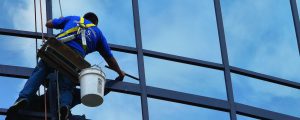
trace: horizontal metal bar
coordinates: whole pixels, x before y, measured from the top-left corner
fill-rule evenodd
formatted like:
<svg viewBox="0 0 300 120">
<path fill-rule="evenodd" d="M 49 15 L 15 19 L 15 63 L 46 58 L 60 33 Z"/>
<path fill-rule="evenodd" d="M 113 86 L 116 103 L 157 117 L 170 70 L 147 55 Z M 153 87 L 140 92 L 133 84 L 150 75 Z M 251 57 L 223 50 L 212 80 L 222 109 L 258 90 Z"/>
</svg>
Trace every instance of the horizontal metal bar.
<svg viewBox="0 0 300 120">
<path fill-rule="evenodd" d="M 18 112 L 22 115 L 35 118 L 44 118 L 45 114 L 44 112 L 37 112 L 29 111 L 21 110 Z M 0 108 L 0 115 L 6 115 L 7 111 L 8 110 L 4 108 Z M 47 113 L 47 117 L 50 118 L 52 117 L 52 114 L 51 113 Z"/>
<path fill-rule="evenodd" d="M 147 86 L 147 93 L 148 97 L 175 102 L 191 105 L 196 106 L 208 108 L 223 111 L 229 111 L 229 107 L 227 101 L 201 96 L 185 93 L 158 88 Z M 279 113 L 273 112 L 266 110 L 253 107 L 241 104 L 235 103 L 237 107 L 237 113 L 248 116 L 257 118 L 272 119 L 276 117 L 271 117 L 273 116 L 277 116 L 276 118 L 291 118 L 291 120 L 293 120 L 295 117 L 290 116 Z M 122 82 L 111 80 L 109 80 L 106 85 L 107 89 L 117 92 L 119 92 L 128 94 L 139 95 L 141 94 L 141 90 L 139 86 L 140 85 L 130 83 Z M 28 78 L 29 76 L 33 70 L 32 68 L 20 67 L 4 65 L 0 65 L 0 76 L 12 77 L 23 78 Z M 2 114 L 6 111 L 2 110 L 0 110 L 0 114 Z M 237 67 L 232 69 L 237 70 Z M 269 113 L 272 115 L 265 115 Z M 296 119 L 300 119 L 300 118 L 296 118 Z"/>
<path fill-rule="evenodd" d="M 141 94 L 140 90 L 141 92 L 140 86 L 138 84 L 134 84 L 125 82 L 122 82 L 114 80 L 107 80 L 105 87 L 109 90 L 112 91 L 123 93 L 135 95 L 139 95 Z"/>
<path fill-rule="evenodd" d="M 231 72 L 242 75 L 258 79 L 269 82 L 278 84 L 294 88 L 299 89 L 300 89 L 300 83 L 295 82 L 279 78 L 263 74 L 247 70 L 235 67 L 230 66 Z"/>
<path fill-rule="evenodd" d="M 32 68 L 22 67 L 16 66 L 4 65 L 0 65 L 0 76 L 10 77 L 19 78 L 29 78 L 29 77 L 31 74 L 33 70 Z"/>
<path fill-rule="evenodd" d="M 222 100 L 211 98 L 201 96 L 185 93 L 169 90 L 159 88 L 151 87 L 148 86 L 147 89 L 147 93 L 148 97 L 174 102 L 191 105 L 201 107 L 212 109 L 229 112 L 230 110 L 228 102 L 224 100 Z"/>
<path fill-rule="evenodd" d="M 300 120 L 300 118 L 295 117 L 279 113 L 266 110 L 263 109 L 250 106 L 237 103 L 235 104 L 237 111 L 238 114 L 247 116 L 260 119 L 278 120 Z"/>
<path fill-rule="evenodd" d="M 109 44 L 110 48 L 115 51 L 124 52 L 128 53 L 137 54 L 137 49 L 132 47 L 130 47 L 119 45 L 113 44 Z"/>
<path fill-rule="evenodd" d="M 42 39 L 42 33 L 37 32 L 39 33 L 37 33 L 28 31 L 17 30 L 2 28 L 0 28 L 0 35 L 6 35 L 19 37 L 34 38 Z M 48 38 L 49 37 L 45 32 L 44 34 L 45 38 Z"/>
<path fill-rule="evenodd" d="M 164 53 L 158 52 L 147 50 L 143 50 L 144 55 L 147 56 L 161 59 L 173 61 L 182 63 L 194 65 L 204 67 L 220 70 L 224 70 L 224 68 L 222 64 L 215 63 L 211 62 L 204 61 L 190 58 L 178 56 Z"/>
<path fill-rule="evenodd" d="M 0 109 L 0 115 L 6 115 L 7 109 L 1 108 Z"/>
</svg>

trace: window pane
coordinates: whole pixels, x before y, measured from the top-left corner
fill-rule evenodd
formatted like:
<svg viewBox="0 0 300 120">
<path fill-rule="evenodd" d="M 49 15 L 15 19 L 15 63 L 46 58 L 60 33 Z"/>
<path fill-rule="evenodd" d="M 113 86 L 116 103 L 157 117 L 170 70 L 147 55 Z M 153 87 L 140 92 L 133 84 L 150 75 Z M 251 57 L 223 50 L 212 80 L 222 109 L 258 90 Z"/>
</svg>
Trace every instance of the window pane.
<svg viewBox="0 0 300 120">
<path fill-rule="evenodd" d="M 32 0 L 1 0 L 0 3 L 2 5 L 0 8 L 0 15 L 1 15 L 0 19 L 1 25 L 0 23 L 0 28 L 16 29 L 21 30 L 31 31 L 35 31 L 34 6 L 34 1 Z M 40 33 L 41 29 L 41 25 L 40 20 L 41 19 L 40 14 L 40 4 L 38 0 L 37 2 L 37 23 L 38 29 L 37 29 Z M 44 25 L 46 21 L 46 14 L 45 10 L 46 6 L 45 4 L 45 0 L 42 0 L 43 16 L 43 21 Z M 45 25 L 44 27 L 44 32 L 46 32 L 47 31 Z"/>
<path fill-rule="evenodd" d="M 267 82 L 256 79 L 243 76 L 235 74 L 232 74 L 233 84 L 234 93 L 235 97 L 235 101 L 241 103 L 261 108 L 273 111 L 298 117 L 300 117 L 299 113 L 300 101 L 299 103 L 300 95 L 300 91 L 297 89 L 287 87 L 280 85 Z"/>
<path fill-rule="evenodd" d="M 111 92 L 108 95 L 104 97 L 104 101 L 102 105 L 95 108 L 89 107 L 87 107 L 81 104 L 72 109 L 72 113 L 78 115 L 80 115 L 85 114 L 88 119 L 95 120 L 142 120 L 142 115 L 140 102 L 140 97 L 136 96 L 129 95 Z"/>
<path fill-rule="evenodd" d="M 204 108 L 191 106 L 177 103 L 164 101 L 156 99 L 148 98 L 149 110 L 149 116 L 150 120 L 194 120 L 198 119 L 205 120 L 230 120 L 229 115 L 228 113 Z"/>
<path fill-rule="evenodd" d="M 183 92 L 217 98 L 226 100 L 226 92 L 223 72 L 222 71 L 205 68 L 196 66 L 190 65 L 174 62 L 158 59 L 151 58 L 149 57 L 145 57 L 145 67 L 146 79 L 147 85 L 167 89 Z"/>
<path fill-rule="evenodd" d="M 123 53 L 119 52 L 113 52 L 113 54 L 119 64 L 120 68 L 125 72 L 128 74 L 132 75 L 138 78 L 139 77 L 138 74 L 137 59 L 136 55 L 132 54 Z M 90 65 L 99 65 L 105 73 L 106 77 L 106 78 L 115 80 L 114 79 L 119 75 L 117 73 L 112 70 L 105 68 L 102 67 L 106 65 L 108 65 L 107 64 L 104 59 L 100 56 L 98 52 L 93 52 L 95 53 L 89 54 L 90 55 L 86 56 L 86 60 L 92 64 Z M 139 82 L 138 81 L 133 79 L 126 76 L 125 75 L 124 81 L 127 82 L 139 84 Z"/>
<path fill-rule="evenodd" d="M 222 6 L 225 30 L 228 46 L 229 57 L 231 65 L 254 71 L 282 78 L 300 82 L 299 76 L 300 64 L 299 55 L 291 11 L 289 0 L 280 0 L 276 1 L 272 0 L 244 0 L 240 1 L 234 0 L 222 0 Z"/>
<path fill-rule="evenodd" d="M 300 4 L 299 0 L 296 0 L 298 10 L 298 14 L 300 14 Z M 299 15 L 299 17 L 300 17 L 300 16 Z"/>
<path fill-rule="evenodd" d="M 18 97 L 20 91 L 23 87 L 26 81 L 27 80 L 15 78 L 4 77 L 0 77 L 0 108 L 6 108 L 6 109 L 10 107 L 15 101 Z"/>
<path fill-rule="evenodd" d="M 259 120 L 257 119 L 253 118 L 240 115 L 237 115 L 237 120 Z"/>
<path fill-rule="evenodd" d="M 133 22 L 133 16 L 132 9 L 131 0 L 90 0 L 88 2 L 85 0 L 78 0 L 75 2 L 72 0 L 62 0 L 61 3 L 63 12 L 63 16 L 67 16 L 71 15 L 82 16 L 86 13 L 89 12 L 93 12 L 97 14 L 99 21 L 98 27 L 100 28 L 107 39 L 108 42 L 111 43 L 129 46 L 135 47 L 134 27 Z M 55 18 L 60 17 L 59 5 L 58 0 L 54 0 L 53 3 L 53 13 Z M 79 7 L 74 9 L 74 6 Z M 72 3 L 72 5 L 69 4 Z"/>
<path fill-rule="evenodd" d="M 147 49 L 162 52 L 179 55 L 183 56 L 188 57 L 221 63 L 220 46 L 219 48 L 218 36 L 215 17 L 213 1 L 209 0 L 140 0 L 140 11 L 142 32 L 143 44 L 144 48 Z"/>
<path fill-rule="evenodd" d="M 35 67 L 36 63 L 36 46 L 35 39 L 27 38 L 16 37 L 6 36 L 0 35 L 0 53 L 1 55 L 0 60 L 0 64 L 11 65 L 18 66 L 31 67 Z M 40 44 L 41 40 L 38 40 Z M 39 45 L 38 45 L 39 48 L 41 46 Z"/>
</svg>

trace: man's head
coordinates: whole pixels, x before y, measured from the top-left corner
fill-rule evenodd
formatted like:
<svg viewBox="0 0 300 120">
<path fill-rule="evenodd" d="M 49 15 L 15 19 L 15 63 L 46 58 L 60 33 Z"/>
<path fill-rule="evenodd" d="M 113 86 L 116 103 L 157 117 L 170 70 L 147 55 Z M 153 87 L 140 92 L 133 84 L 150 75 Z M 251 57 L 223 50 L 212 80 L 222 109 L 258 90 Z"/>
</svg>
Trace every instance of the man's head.
<svg viewBox="0 0 300 120">
<path fill-rule="evenodd" d="M 92 12 L 89 12 L 87 13 L 82 17 L 90 21 L 94 24 L 97 25 L 98 23 L 98 18 L 96 14 Z"/>
</svg>

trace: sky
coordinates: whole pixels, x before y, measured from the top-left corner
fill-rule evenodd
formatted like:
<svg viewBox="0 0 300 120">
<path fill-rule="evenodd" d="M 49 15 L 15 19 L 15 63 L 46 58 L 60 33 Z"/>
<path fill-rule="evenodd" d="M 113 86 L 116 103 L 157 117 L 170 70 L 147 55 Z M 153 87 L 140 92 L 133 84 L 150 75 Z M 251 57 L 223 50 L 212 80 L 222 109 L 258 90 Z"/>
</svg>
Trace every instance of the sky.
<svg viewBox="0 0 300 120">
<path fill-rule="evenodd" d="M 257 72 L 293 81 L 300 82 L 300 78 L 297 73 L 300 69 L 300 58 L 289 4 L 289 0 L 244 0 L 221 0 L 223 18 L 230 65 Z M 145 49 L 218 63 L 222 63 L 214 9 L 213 0 L 139 0 L 143 48 Z M 227 99 L 223 72 L 216 70 L 157 59 L 149 57 L 145 57 L 146 84 L 151 86 L 225 100 Z M 62 0 L 63 16 L 72 15 L 77 15 L 81 16 L 88 11 L 93 11 L 98 15 L 100 20 L 99 27 L 106 37 L 109 43 L 127 46 L 135 47 L 135 42 L 131 1 L 127 0 L 91 0 L 87 2 L 83 0 Z M 231 73 L 236 102 L 290 115 L 300 117 L 299 108 L 300 91 L 295 89 Z M 91 108 L 79 105 L 72 109 L 72 112 L 79 115 L 84 114 L 90 119 L 96 120 L 100 119 L 111 120 L 142 120 L 141 112 L 140 97 L 131 95 L 117 93 L 113 92 L 105 97 L 104 104 L 96 108 Z M 148 98 L 150 120 L 179 120 L 183 119 L 194 120 L 198 118 L 213 120 L 228 120 L 230 114 L 213 110 Z M 35 39 L 12 37 L 0 35 L 0 64 L 23 66 L 32 68 L 36 65 Z M 0 17 L 0 27 L 5 28 L 29 31 L 34 31 L 34 7 L 32 1 L 14 0 L 0 0 L 0 14 L 4 17 Z M 17 97 L 26 80 L 4 77 L 0 77 L 0 108 L 8 108 Z M 123 70 L 132 75 L 138 76 L 136 55 L 117 52 L 113 52 Z M 90 62 L 102 66 L 107 63 L 95 52 L 85 58 Z M 53 17 L 60 17 L 58 0 L 53 0 Z M 107 78 L 113 79 L 117 75 L 113 72 L 104 68 Z M 237 120 L 253 120 L 250 118 L 239 115 Z M 139 84 L 130 78 L 126 78 L 126 82 Z M 41 31 L 40 21 L 38 20 L 38 31 Z M 47 19 L 43 18 L 44 24 Z M 60 32 L 55 29 L 55 33 Z"/>
</svg>

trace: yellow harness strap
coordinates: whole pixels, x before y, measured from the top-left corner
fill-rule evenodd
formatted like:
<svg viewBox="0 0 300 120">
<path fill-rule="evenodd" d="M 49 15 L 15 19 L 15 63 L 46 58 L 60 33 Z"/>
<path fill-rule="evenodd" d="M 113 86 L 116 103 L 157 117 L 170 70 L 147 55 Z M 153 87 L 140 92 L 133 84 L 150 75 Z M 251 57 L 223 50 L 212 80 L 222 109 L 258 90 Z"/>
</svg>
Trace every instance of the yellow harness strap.
<svg viewBox="0 0 300 120">
<path fill-rule="evenodd" d="M 92 24 L 84 24 L 84 21 L 85 19 L 81 17 L 79 22 L 77 26 L 67 30 L 64 32 L 60 34 L 55 38 L 59 39 L 57 38 L 63 38 L 71 34 L 76 33 L 76 35 L 77 35 L 81 34 L 82 36 L 82 46 L 85 51 L 87 51 L 87 45 L 85 37 L 85 29 L 86 29 L 90 27 L 97 26 L 91 23 Z M 75 37 L 76 36 L 72 37 L 75 38 Z M 68 41 L 67 39 L 66 41 Z"/>
<path fill-rule="evenodd" d="M 69 29 L 66 31 L 58 35 L 56 38 L 59 38 L 64 37 L 68 35 L 79 31 L 80 29 L 79 30 L 80 27 L 85 28 L 89 28 L 90 27 L 97 26 L 91 23 L 89 24 L 84 24 L 84 18 L 80 18 L 80 22 L 78 24 L 79 26 L 74 27 L 70 29 Z"/>
</svg>

